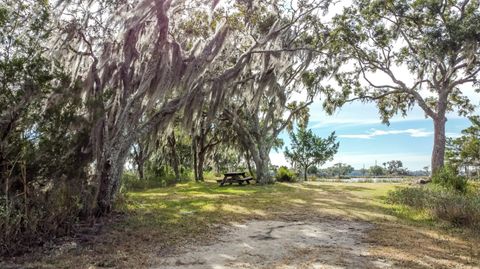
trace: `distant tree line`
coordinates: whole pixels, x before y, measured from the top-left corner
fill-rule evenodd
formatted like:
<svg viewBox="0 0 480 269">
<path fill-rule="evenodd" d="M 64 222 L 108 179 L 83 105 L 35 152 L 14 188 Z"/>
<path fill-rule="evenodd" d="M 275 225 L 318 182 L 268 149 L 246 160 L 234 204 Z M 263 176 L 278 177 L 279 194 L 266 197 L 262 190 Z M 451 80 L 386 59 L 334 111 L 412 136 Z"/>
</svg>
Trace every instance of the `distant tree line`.
<svg viewBox="0 0 480 269">
<path fill-rule="evenodd" d="M 424 171 L 419 171 L 413 172 L 404 167 L 402 161 L 398 160 L 393 160 L 383 163 L 383 166 L 375 165 L 372 166 L 367 169 L 363 169 L 355 170 L 351 165 L 343 163 L 337 163 L 332 166 L 325 168 L 321 169 L 316 167 L 311 167 L 308 172 L 312 175 L 323 177 L 338 178 L 354 176 L 356 177 L 369 176 L 399 176 L 422 175 L 429 175 Z"/>
</svg>

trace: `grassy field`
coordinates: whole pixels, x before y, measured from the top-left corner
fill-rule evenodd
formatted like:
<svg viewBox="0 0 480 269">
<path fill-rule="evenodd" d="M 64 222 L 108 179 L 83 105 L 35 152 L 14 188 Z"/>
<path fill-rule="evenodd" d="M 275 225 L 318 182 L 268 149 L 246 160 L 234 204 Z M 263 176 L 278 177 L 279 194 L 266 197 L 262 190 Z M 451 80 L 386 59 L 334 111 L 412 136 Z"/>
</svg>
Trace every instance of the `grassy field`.
<svg viewBox="0 0 480 269">
<path fill-rule="evenodd" d="M 319 182 L 287 184 L 281 183 L 265 186 L 233 186 L 219 187 L 215 182 L 196 183 L 192 182 L 171 187 L 154 189 L 138 192 L 129 192 L 120 202 L 120 208 L 114 219 L 102 226 L 102 230 L 75 246 L 40 257 L 31 256 L 19 257 L 17 261 L 31 267 L 62 268 L 117 267 L 115 268 L 147 267 L 155 264 L 162 255 L 175 252 L 176 247 L 186 244 L 200 244 L 210 242 L 221 232 L 220 225 L 254 219 L 304 220 L 319 219 L 333 219 L 360 220 L 375 223 L 375 228 L 370 231 L 364 240 L 371 244 L 370 254 L 376 258 L 393 261 L 395 265 L 408 268 L 475 268 L 480 265 L 479 236 L 433 221 L 428 215 L 401 206 L 386 204 L 385 199 L 388 191 L 402 186 L 401 184 L 385 183 L 331 183 Z"/>
</svg>

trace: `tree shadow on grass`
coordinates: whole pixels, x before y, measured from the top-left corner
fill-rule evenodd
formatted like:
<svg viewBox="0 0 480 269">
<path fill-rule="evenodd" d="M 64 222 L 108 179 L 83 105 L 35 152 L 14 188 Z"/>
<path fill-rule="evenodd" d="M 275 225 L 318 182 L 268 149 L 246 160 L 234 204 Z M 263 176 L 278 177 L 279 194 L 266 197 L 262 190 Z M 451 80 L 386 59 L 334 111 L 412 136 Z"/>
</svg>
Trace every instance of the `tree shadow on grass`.
<svg viewBox="0 0 480 269">
<path fill-rule="evenodd" d="M 369 191 L 370 187 L 346 186 L 319 185 L 312 188 L 328 194 L 323 197 L 315 198 L 317 207 L 322 211 L 328 210 L 333 211 L 339 211 L 345 215 L 355 218 L 365 219 L 376 223 L 376 227 L 370 231 L 368 241 L 373 247 L 373 258 L 390 261 L 393 265 L 405 268 L 480 268 L 480 255 L 478 247 L 480 240 L 478 234 L 472 236 L 471 232 L 467 231 L 460 233 L 439 227 L 432 218 L 414 210 L 389 204 L 385 201 L 386 195 L 378 194 L 371 197 L 364 197 L 357 192 Z"/>
<path fill-rule="evenodd" d="M 327 221 L 330 217 L 374 222 L 375 226 L 365 239 L 372 247 L 371 260 L 384 259 L 400 267 L 417 268 L 468 267 L 474 264 L 471 260 L 480 260 L 477 247 L 471 250 L 473 244 L 478 241 L 463 238 L 457 234 L 451 235 L 418 219 L 411 219 L 411 214 L 400 214 L 382 200 L 388 189 L 377 189 L 387 185 L 380 185 L 364 183 L 352 184 L 348 183 L 334 184 L 311 183 L 301 184 L 279 184 L 263 186 L 252 185 L 219 187 L 215 182 L 181 184 L 171 187 L 131 193 L 125 208 L 128 218 L 104 228 L 102 234 L 90 241 L 83 243 L 81 247 L 64 254 L 43 258 L 48 262 L 60 268 L 76 267 L 89 264 L 110 263 L 117 267 L 147 267 L 153 265 L 151 260 L 153 251 L 156 257 L 174 251 L 177 246 L 210 242 L 223 232 L 223 225 L 253 219 L 274 219 L 320 221 Z M 375 268 L 376 264 L 369 264 L 368 268 Z M 410 221 L 403 222 L 398 219 Z"/>
<path fill-rule="evenodd" d="M 373 253 L 370 257 L 372 261 L 384 260 L 389 264 L 396 266 L 410 268 L 444 268 L 478 266 L 479 253 L 472 249 L 473 243 L 455 235 L 451 235 L 434 227 L 424 226 L 425 222 L 410 218 L 411 214 L 395 214 L 394 210 L 381 199 L 385 197 L 385 193 L 371 195 L 375 188 L 368 185 L 364 186 L 352 185 L 280 184 L 274 187 L 252 186 L 245 186 L 247 192 L 238 191 L 241 187 L 235 186 L 216 189 L 213 185 L 208 188 L 196 188 L 192 191 L 186 190 L 182 192 L 189 197 L 188 203 L 173 202 L 166 207 L 173 207 L 172 214 L 176 214 L 180 210 L 190 210 L 201 213 L 179 217 L 168 216 L 167 219 L 174 220 L 177 224 L 186 221 L 192 223 L 211 222 L 224 223 L 231 221 L 240 221 L 244 219 L 273 218 L 289 215 L 294 215 L 296 219 L 311 219 L 315 216 L 326 216 L 373 221 L 377 224 L 365 240 L 372 245 Z M 405 223 L 398 223 L 398 217 L 416 223 L 414 227 Z M 367 268 L 376 268 L 378 264 L 369 262 Z M 226 192 L 228 196 L 215 196 Z M 206 197 L 205 193 L 213 196 L 210 198 Z"/>
</svg>

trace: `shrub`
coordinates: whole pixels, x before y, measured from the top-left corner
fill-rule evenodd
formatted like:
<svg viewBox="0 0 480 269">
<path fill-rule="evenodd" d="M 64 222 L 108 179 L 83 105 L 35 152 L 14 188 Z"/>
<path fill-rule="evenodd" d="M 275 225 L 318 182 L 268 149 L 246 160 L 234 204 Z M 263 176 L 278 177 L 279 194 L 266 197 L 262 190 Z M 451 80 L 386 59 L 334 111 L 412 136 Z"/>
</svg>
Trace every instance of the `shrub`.
<svg viewBox="0 0 480 269">
<path fill-rule="evenodd" d="M 69 234 L 73 231 L 74 227 L 82 210 L 84 209 L 77 190 L 73 189 L 64 182 L 61 181 L 47 186 L 30 186 L 30 190 L 31 194 L 26 196 L 20 195 L 8 197 L 4 195 L 0 196 L 0 256 L 5 255 L 16 255 L 28 250 L 31 246 L 40 245 L 55 237 Z"/>
<path fill-rule="evenodd" d="M 445 166 L 434 173 L 432 177 L 432 181 L 433 183 L 444 187 L 453 190 L 458 191 L 462 193 L 465 193 L 467 189 L 467 181 L 465 177 L 461 176 L 458 175 L 457 170 L 450 166 Z"/>
<path fill-rule="evenodd" d="M 280 182 L 295 182 L 297 179 L 295 172 L 291 170 L 284 166 L 282 166 L 278 168 L 278 169 L 275 176 L 276 180 Z"/>
<path fill-rule="evenodd" d="M 425 207 L 428 201 L 428 193 L 422 188 L 402 188 L 388 193 L 387 202 L 397 204 L 401 204 L 416 208 L 420 208 Z"/>
<path fill-rule="evenodd" d="M 465 195 L 460 193 L 445 190 L 441 191 L 437 191 L 432 198 L 430 209 L 433 215 L 440 219 L 447 221 L 456 226 L 464 226 L 480 230 L 480 199 L 478 195 Z"/>
<path fill-rule="evenodd" d="M 409 206 L 418 209 L 424 210 L 434 217 L 448 222 L 455 226 L 467 227 L 476 230 L 480 230 L 480 193 L 476 192 L 467 193 L 461 193 L 445 187 L 435 187 L 431 188 L 423 187 L 410 187 L 394 191 L 388 193 L 387 202 Z"/>
<path fill-rule="evenodd" d="M 147 173 L 146 177 L 143 179 L 139 179 L 135 173 L 131 171 L 125 171 L 122 176 L 122 189 L 127 191 L 132 190 L 142 190 L 154 188 L 164 187 L 173 185 L 176 183 L 175 176 L 171 174 L 166 174 L 162 176 L 158 176 L 152 175 Z"/>
</svg>

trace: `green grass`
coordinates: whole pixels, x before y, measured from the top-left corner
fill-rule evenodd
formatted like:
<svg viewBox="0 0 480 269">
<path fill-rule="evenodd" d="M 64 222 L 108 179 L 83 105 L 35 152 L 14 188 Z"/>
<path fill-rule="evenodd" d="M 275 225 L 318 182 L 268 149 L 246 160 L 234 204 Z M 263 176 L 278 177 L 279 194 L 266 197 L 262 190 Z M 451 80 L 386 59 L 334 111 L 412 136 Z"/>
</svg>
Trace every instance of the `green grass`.
<svg viewBox="0 0 480 269">
<path fill-rule="evenodd" d="M 298 184 L 278 183 L 274 185 L 260 186 L 253 185 L 245 186 L 234 186 L 219 187 L 215 182 L 195 183 L 191 182 L 171 187 L 154 189 L 138 192 L 129 192 L 128 197 L 128 202 L 123 210 L 134 217 L 129 218 L 127 225 L 136 229 L 143 228 L 182 233 L 200 232 L 203 228 L 213 223 L 224 223 L 251 218 L 268 219 L 299 212 L 306 214 L 318 214 L 367 220 L 381 220 L 392 217 L 385 213 L 395 212 L 397 206 L 385 204 L 384 199 L 389 191 L 394 189 L 400 184 L 380 183 L 335 183 L 317 182 Z M 183 230 L 179 230 L 178 225 L 186 222 L 191 223 Z M 413 219 L 419 219 L 416 215 Z"/>
<path fill-rule="evenodd" d="M 175 247 L 187 244 L 196 245 L 211 241 L 217 235 L 223 232 L 220 225 L 255 219 L 268 219 L 320 221 L 328 218 L 361 220 L 377 223 L 376 228 L 367 235 L 378 247 L 373 249 L 378 257 L 385 258 L 396 253 L 408 253 L 415 256 L 418 251 L 411 248 L 412 244 L 437 245 L 439 228 L 429 216 L 421 211 L 404 206 L 386 203 L 388 192 L 407 186 L 399 183 L 336 183 L 326 182 L 280 183 L 264 186 L 251 185 L 219 187 L 217 183 L 212 180 L 203 183 L 189 182 L 170 187 L 128 192 L 120 204 L 118 218 L 106 226 L 103 233 L 96 237 L 88 246 L 60 256 L 41 257 L 41 264 L 50 264 L 52 268 L 67 268 L 76 267 L 87 268 L 91 265 L 100 266 L 107 264 L 123 268 L 150 267 L 156 263 L 152 257 L 161 257 L 164 253 L 174 251 Z M 461 243 L 456 239 L 441 242 L 443 250 L 435 254 L 440 259 L 460 244 L 466 245 L 460 254 L 474 256 L 478 254 L 468 254 L 469 246 L 476 242 Z M 37 262 L 33 267 L 40 267 Z"/>
<path fill-rule="evenodd" d="M 335 183 L 325 182 L 279 183 L 273 185 L 261 186 L 256 185 L 219 187 L 217 183 L 211 181 L 202 183 L 191 182 L 170 187 L 130 193 L 123 211 L 130 217 L 117 224 L 116 229 L 122 241 L 126 230 L 131 235 L 128 242 L 136 248 L 138 253 L 149 253 L 150 248 L 170 249 L 176 245 L 201 244 L 203 240 L 207 242 L 223 231 L 219 225 L 254 219 L 270 219 L 320 221 L 328 218 L 361 220 L 376 223 L 375 228 L 366 235 L 372 246 L 372 254 L 380 259 L 392 259 L 398 265 L 410 268 L 425 268 L 416 262 L 426 255 L 431 255 L 433 261 L 431 265 L 435 267 L 450 266 L 448 262 L 461 264 L 465 262 L 457 257 L 467 257 L 471 260 L 476 260 L 480 254 L 472 250 L 472 246 L 477 245 L 479 240 L 455 230 L 446 229 L 422 210 L 417 210 L 406 206 L 386 203 L 388 193 L 408 185 L 399 183 Z M 434 252 L 424 251 L 424 247 L 438 250 Z M 444 257 L 448 257 L 448 261 L 444 264 Z"/>
<path fill-rule="evenodd" d="M 403 205 L 387 203 L 386 199 L 389 192 L 407 186 L 400 183 L 344 183 L 322 182 L 290 183 L 278 183 L 274 185 L 260 186 L 255 185 L 219 187 L 215 182 L 196 183 L 190 182 L 170 187 L 153 189 L 128 193 L 128 202 L 122 210 L 131 216 L 122 225 L 130 230 L 158 231 L 158 235 L 167 234 L 166 240 L 175 240 L 194 234 L 208 234 L 212 224 L 226 224 L 230 222 L 237 222 L 248 219 L 265 219 L 284 218 L 289 215 L 301 213 L 307 217 L 311 215 L 363 220 L 376 222 L 391 221 L 398 222 L 413 226 L 436 227 L 444 227 L 444 223 L 439 223 L 429 214 L 424 210 L 416 209 Z"/>
</svg>

